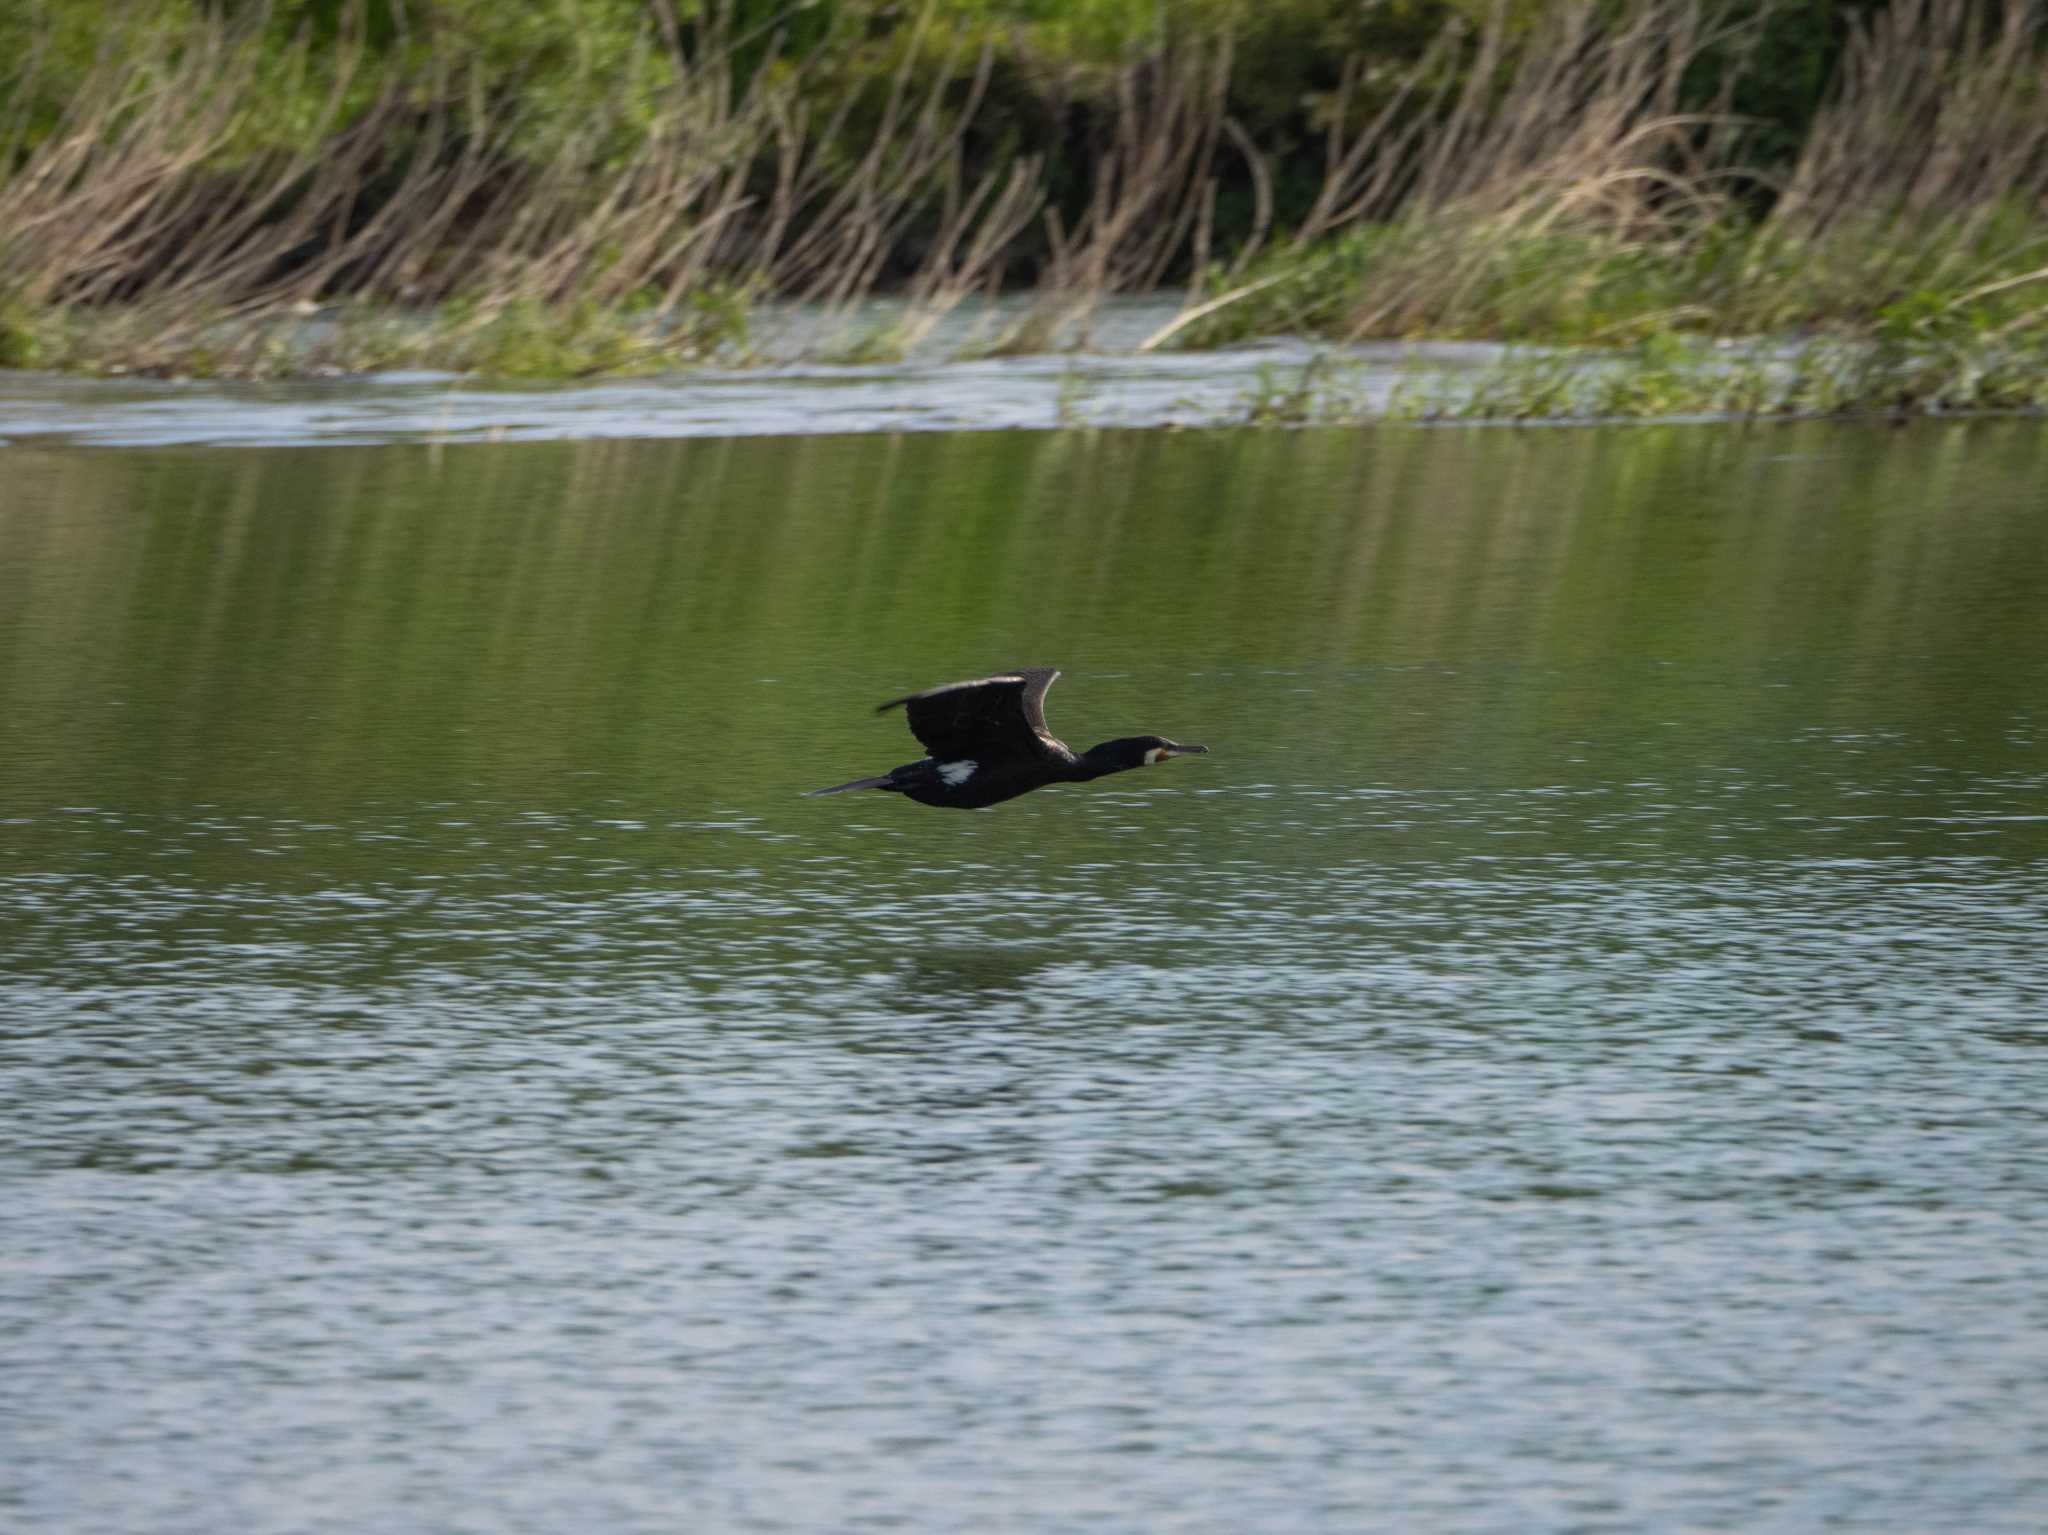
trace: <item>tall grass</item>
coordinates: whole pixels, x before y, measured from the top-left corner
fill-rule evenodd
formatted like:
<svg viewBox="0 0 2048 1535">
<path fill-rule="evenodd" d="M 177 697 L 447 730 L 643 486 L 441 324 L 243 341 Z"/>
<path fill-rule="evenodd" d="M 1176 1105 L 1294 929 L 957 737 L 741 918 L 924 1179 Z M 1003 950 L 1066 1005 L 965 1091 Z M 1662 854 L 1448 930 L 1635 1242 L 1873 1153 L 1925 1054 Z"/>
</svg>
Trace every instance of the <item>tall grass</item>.
<svg viewBox="0 0 2048 1535">
<path fill-rule="evenodd" d="M 2026 0 L 1987 7 L 1968 0 L 1896 0 L 1855 36 L 1841 76 L 1755 245 L 1742 281 L 1750 296 L 1738 311 L 1752 328 L 1851 321 L 1905 323 L 1920 331 L 1974 322 L 2017 330 L 2048 318 L 2048 9 Z"/>
<path fill-rule="evenodd" d="M 517 105 L 489 100 L 467 65 L 425 40 L 372 68 L 360 35 L 291 50 L 283 67 L 325 75 L 324 104 L 290 149 L 248 142 L 247 127 L 284 88 L 261 21 L 215 21 L 190 33 L 111 39 L 60 124 L 30 144 L 18 115 L 0 143 L 0 362 L 101 370 L 249 373 L 430 363 L 500 372 L 627 371 L 688 361 L 743 340 L 747 295 L 770 291 L 835 306 L 872 292 L 914 226 L 928 239 L 905 284 L 922 306 L 942 306 L 988 281 L 1039 196 L 1029 160 L 969 174 L 960 145 L 987 78 L 986 60 L 952 58 L 917 84 L 907 65 L 870 101 L 859 88 L 821 95 L 804 60 L 755 60 L 742 85 L 732 56 L 746 38 L 716 9 L 689 31 L 649 29 L 640 46 L 668 50 L 668 86 L 646 114 L 630 98 L 553 136 L 546 156 L 513 152 L 528 128 Z M 861 153 L 847 163 L 852 117 L 872 114 Z"/>
<path fill-rule="evenodd" d="M 544 376 L 664 368 L 745 352 L 750 304 L 772 294 L 843 317 L 838 356 L 897 357 L 965 298 L 1031 281 L 1037 297 L 996 350 L 1036 350 L 1081 336 L 1102 297 L 1192 277 L 1183 314 L 1146 344 L 1204 345 L 1283 330 L 1333 338 L 1473 336 L 1628 344 L 1674 331 L 1733 336 L 1807 328 L 1896 342 L 2019 336 L 2048 311 L 2048 0 L 1894 0 L 1857 32 L 1797 156 L 1771 172 L 1732 103 L 1760 12 L 1698 0 L 1571 0 L 1527 16 L 1502 3 L 1473 26 L 1455 19 L 1397 75 L 1363 54 L 1344 62 L 1327 101 L 1320 179 L 1281 227 L 1271 149 L 1232 114 L 1239 57 L 1229 25 L 1143 34 L 1110 71 L 1072 184 L 1073 151 L 987 137 L 996 73 L 989 34 L 945 29 L 929 1 L 893 38 L 887 68 L 849 71 L 784 12 L 749 26 L 736 6 L 654 7 L 621 49 L 572 61 L 550 104 L 513 91 L 430 29 L 372 47 L 360 10 L 344 10 L 338 33 L 277 48 L 275 17 L 249 7 L 188 26 L 112 28 L 56 124 L 31 120 L 40 50 L 0 62 L 0 363 L 94 370 L 257 374 L 415 364 Z M 889 325 L 860 329 L 856 305 L 884 288 L 904 297 Z M 263 130 L 279 99 L 298 103 L 291 133 Z"/>
<path fill-rule="evenodd" d="M 1740 35 L 1710 20 L 1698 0 L 1643 0 L 1617 17 L 1610 8 L 1577 0 L 1552 9 L 1543 27 L 1520 50 L 1512 49 L 1502 8 L 1472 37 L 1447 32 L 1375 113 L 1352 124 L 1350 74 L 1330 126 L 1323 186 L 1303 224 L 1241 282 L 1242 305 L 1213 302 L 1188 339 L 1206 341 L 1275 330 L 1305 331 L 1346 339 L 1387 336 L 1557 334 L 1583 329 L 1597 289 L 1622 279 L 1642 289 L 1636 306 L 1676 304 L 1675 287 L 1653 277 L 1676 254 L 1732 219 L 1739 138 L 1727 113 L 1682 109 L 1683 82 L 1711 49 L 1740 45 Z M 1467 57 L 1462 71 L 1444 67 L 1459 53 Z"/>
<path fill-rule="evenodd" d="M 1897 0 L 1854 34 L 1841 73 L 1781 187 L 1748 162 L 1751 125 L 1724 111 L 1678 112 L 1676 85 L 1709 48 L 1741 47 L 1745 38 L 1709 27 L 1693 4 L 1650 0 L 1617 25 L 1568 7 L 1511 69 L 1490 31 L 1455 106 L 1379 116 L 1348 141 L 1333 132 L 1329 175 L 1314 214 L 1291 241 L 1245 275 L 1239 303 L 1214 303 L 1183 336 L 1197 345 L 1280 329 L 1339 338 L 1446 336 L 1622 342 L 1668 330 L 1734 336 L 1813 328 L 1869 336 L 1959 328 L 2023 330 L 2048 315 L 2048 9 L 2036 0 Z M 1401 99 L 1417 101 L 1428 73 L 1418 70 Z M 1762 190 L 1773 193 L 1766 217 L 1749 211 Z"/>
<path fill-rule="evenodd" d="M 506 148 L 522 123 L 481 99 L 456 61 L 428 48 L 421 63 L 366 76 L 367 53 L 358 34 L 318 51 L 304 41 L 285 57 L 288 71 L 320 71 L 328 82 L 318 119 L 294 134 L 298 149 L 252 141 L 248 130 L 272 95 L 294 96 L 253 26 L 217 21 L 188 35 L 112 38 L 59 126 L 24 154 L 0 191 L 0 288 L 40 325 L 16 324 L 29 360 L 100 369 L 253 372 L 400 360 L 422 350 L 475 360 L 491 338 L 539 310 L 573 318 L 565 334 L 612 333 L 602 365 L 631 365 L 638 353 L 686 353 L 702 341 L 685 302 L 706 272 L 712 239 L 736 196 L 730 152 L 746 148 L 756 105 L 691 91 L 642 126 L 622 154 L 620 122 L 597 120 L 564 137 L 550 160 L 514 175 Z M 359 323 L 380 306 L 444 304 L 433 327 Z M 350 311 L 306 340 L 305 310 L 339 298 Z"/>
</svg>

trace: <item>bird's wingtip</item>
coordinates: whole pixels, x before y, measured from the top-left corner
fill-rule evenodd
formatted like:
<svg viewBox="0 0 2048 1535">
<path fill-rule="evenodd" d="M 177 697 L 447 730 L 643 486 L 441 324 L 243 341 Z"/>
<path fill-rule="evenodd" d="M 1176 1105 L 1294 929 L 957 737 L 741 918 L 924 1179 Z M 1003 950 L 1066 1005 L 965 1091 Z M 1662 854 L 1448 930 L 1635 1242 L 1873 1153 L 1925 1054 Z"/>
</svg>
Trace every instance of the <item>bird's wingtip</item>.
<svg viewBox="0 0 2048 1535">
<path fill-rule="evenodd" d="M 1057 668 L 1035 667 L 1006 672 L 944 684 L 890 700 L 878 706 L 876 712 L 880 713 L 917 701 L 959 691 L 987 686 L 991 684 L 1028 684 L 1040 677 L 1045 678 L 1045 687 L 1060 674 Z"/>
<path fill-rule="evenodd" d="M 820 797 L 861 790 L 880 788 L 889 782 L 888 775 L 865 778 L 813 791 L 806 791 L 799 797 Z"/>
</svg>

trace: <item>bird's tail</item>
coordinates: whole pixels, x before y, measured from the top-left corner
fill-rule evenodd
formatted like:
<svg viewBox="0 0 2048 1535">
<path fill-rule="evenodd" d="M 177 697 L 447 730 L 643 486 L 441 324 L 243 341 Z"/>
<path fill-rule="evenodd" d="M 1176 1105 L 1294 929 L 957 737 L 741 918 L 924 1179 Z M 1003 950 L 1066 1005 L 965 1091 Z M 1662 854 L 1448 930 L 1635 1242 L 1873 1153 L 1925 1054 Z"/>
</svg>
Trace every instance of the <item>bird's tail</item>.
<svg viewBox="0 0 2048 1535">
<path fill-rule="evenodd" d="M 861 790 L 887 788 L 891 782 L 890 774 L 860 779 L 835 786 L 814 791 L 809 791 L 802 797 L 817 797 Z"/>
</svg>

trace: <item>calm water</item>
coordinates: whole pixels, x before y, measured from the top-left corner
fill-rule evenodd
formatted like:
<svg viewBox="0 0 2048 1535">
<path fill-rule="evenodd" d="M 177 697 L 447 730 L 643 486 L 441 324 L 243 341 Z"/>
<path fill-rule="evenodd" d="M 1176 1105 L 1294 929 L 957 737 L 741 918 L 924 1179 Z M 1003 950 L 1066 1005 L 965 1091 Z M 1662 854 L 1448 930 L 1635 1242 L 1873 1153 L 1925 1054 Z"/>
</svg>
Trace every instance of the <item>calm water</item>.
<svg viewBox="0 0 2048 1535">
<path fill-rule="evenodd" d="M 0 1524 L 58 1532 L 1297 1531 L 2039 1531 L 2048 1492 L 2048 427 L 1982 425 L 1234 435 L 1004 435 L 272 450 L 6 449 L 0 522 Z M 995 666 L 1061 664 L 1051 722 L 1078 745 L 1145 730 L 1210 744 L 1213 755 L 961 816 L 883 798 L 797 795 L 916 755 L 880 698 Z"/>
</svg>

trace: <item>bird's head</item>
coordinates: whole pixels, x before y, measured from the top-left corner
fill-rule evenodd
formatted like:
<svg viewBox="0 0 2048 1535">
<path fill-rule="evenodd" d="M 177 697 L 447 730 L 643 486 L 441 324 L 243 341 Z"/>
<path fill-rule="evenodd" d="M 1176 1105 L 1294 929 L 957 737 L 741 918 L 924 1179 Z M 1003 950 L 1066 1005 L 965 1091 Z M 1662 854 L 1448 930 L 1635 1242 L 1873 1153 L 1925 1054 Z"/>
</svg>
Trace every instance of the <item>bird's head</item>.
<svg viewBox="0 0 2048 1535">
<path fill-rule="evenodd" d="M 1176 755 L 1207 754 L 1206 746 L 1181 744 L 1160 736 L 1146 735 L 1111 740 L 1094 747 L 1085 754 L 1086 761 L 1100 772 L 1106 773 L 1153 765 Z"/>
</svg>

